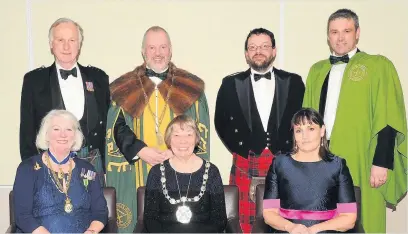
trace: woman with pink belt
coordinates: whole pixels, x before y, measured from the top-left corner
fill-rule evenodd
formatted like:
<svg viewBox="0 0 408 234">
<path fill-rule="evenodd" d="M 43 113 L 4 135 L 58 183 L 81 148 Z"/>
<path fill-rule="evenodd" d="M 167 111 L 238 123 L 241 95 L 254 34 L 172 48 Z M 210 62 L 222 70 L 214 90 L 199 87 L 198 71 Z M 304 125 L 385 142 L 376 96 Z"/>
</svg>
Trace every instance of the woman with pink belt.
<svg viewBox="0 0 408 234">
<path fill-rule="evenodd" d="M 336 232 L 343 232 L 354 228 L 357 216 L 357 208 L 352 179 L 345 160 L 330 153 L 328 149 L 323 120 L 318 112 L 310 108 L 305 108 L 296 113 L 292 119 L 292 126 L 294 133 L 294 148 L 292 153 L 277 155 L 270 166 L 265 182 L 265 190 L 263 206 L 263 214 L 266 223 L 278 232 L 301 233 Z"/>
</svg>

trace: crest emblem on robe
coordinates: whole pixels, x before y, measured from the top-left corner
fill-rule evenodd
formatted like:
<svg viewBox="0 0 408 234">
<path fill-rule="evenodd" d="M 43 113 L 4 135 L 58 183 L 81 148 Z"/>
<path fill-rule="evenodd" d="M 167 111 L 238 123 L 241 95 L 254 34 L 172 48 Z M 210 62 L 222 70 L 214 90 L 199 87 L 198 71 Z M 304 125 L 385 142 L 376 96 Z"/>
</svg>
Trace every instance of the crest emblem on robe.
<svg viewBox="0 0 408 234">
<path fill-rule="evenodd" d="M 363 80 L 366 76 L 367 74 L 367 70 L 366 66 L 360 64 L 356 64 L 352 66 L 352 67 L 349 71 L 349 72 L 348 76 L 350 80 L 355 81 L 359 81 Z"/>
</svg>

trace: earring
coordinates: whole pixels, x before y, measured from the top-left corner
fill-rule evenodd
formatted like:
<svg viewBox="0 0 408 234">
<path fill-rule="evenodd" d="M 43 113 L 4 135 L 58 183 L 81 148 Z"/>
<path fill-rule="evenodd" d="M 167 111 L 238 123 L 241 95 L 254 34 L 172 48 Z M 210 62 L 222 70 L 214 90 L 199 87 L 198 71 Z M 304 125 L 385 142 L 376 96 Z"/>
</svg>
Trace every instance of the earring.
<svg viewBox="0 0 408 234">
<path fill-rule="evenodd" d="M 321 138 L 321 146 L 324 146 L 323 142 L 323 138 Z"/>
</svg>

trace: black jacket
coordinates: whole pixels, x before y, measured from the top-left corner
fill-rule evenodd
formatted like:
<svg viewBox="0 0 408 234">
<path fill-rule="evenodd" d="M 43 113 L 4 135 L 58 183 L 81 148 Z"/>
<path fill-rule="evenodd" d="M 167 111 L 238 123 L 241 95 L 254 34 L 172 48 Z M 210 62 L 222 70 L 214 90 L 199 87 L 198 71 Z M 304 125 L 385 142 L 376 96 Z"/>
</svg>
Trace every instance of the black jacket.
<svg viewBox="0 0 408 234">
<path fill-rule="evenodd" d="M 299 75 L 274 68 L 275 88 L 275 93 L 267 130 L 266 132 L 263 130 L 255 100 L 252 87 L 250 69 L 224 78 L 217 97 L 215 115 L 215 127 L 218 134 L 221 139 L 230 152 L 239 154 L 241 156 L 246 158 L 251 151 L 259 155 L 266 146 L 274 153 L 280 151 L 285 152 L 291 150 L 293 144 L 291 127 L 290 125 L 291 119 L 295 112 L 301 109 L 305 87 L 302 80 Z"/>
<path fill-rule="evenodd" d="M 63 100 L 58 80 L 56 65 L 55 63 L 48 67 L 42 67 L 29 72 L 25 74 L 23 84 L 21 96 L 20 117 L 20 153 L 22 160 L 38 154 L 39 153 L 35 145 L 36 136 L 39 130 L 42 119 L 48 112 L 54 109 L 65 109 Z M 105 133 L 107 113 L 110 102 L 109 79 L 106 73 L 98 68 L 90 66 L 86 67 L 78 65 L 83 81 L 85 100 L 84 116 L 80 121 L 81 127 L 85 137 L 84 144 L 91 149 L 98 148 L 104 160 L 105 142 Z M 94 92 L 91 88 L 88 88 L 85 82 L 92 83 Z"/>
</svg>

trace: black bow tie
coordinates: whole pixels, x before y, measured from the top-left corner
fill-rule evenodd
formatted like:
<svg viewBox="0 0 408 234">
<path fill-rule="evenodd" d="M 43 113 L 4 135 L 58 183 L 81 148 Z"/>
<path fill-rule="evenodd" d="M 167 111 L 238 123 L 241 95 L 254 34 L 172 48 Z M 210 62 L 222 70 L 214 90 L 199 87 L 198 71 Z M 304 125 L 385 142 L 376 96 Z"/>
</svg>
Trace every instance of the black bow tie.
<svg viewBox="0 0 408 234">
<path fill-rule="evenodd" d="M 150 69 L 146 69 L 146 76 L 151 77 L 157 77 L 162 80 L 166 79 L 168 72 L 168 70 L 165 70 L 167 71 L 161 73 L 157 73 L 154 71 Z"/>
<path fill-rule="evenodd" d="M 346 55 L 344 55 L 340 57 L 338 57 L 331 55 L 329 59 L 331 64 L 333 64 L 331 65 L 338 63 L 336 62 L 341 62 L 348 63 L 349 61 L 349 57 L 347 53 Z"/>
<path fill-rule="evenodd" d="M 257 81 L 261 79 L 261 78 L 265 78 L 271 80 L 271 72 L 268 72 L 264 74 L 258 74 L 254 73 L 254 80 Z"/>
<path fill-rule="evenodd" d="M 77 69 L 76 67 L 72 68 L 74 69 L 68 70 L 59 69 L 60 75 L 61 73 L 61 78 L 65 80 L 67 79 L 69 75 L 71 75 L 75 77 L 77 77 Z"/>
</svg>

